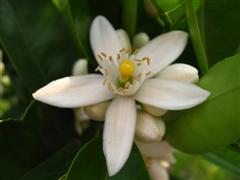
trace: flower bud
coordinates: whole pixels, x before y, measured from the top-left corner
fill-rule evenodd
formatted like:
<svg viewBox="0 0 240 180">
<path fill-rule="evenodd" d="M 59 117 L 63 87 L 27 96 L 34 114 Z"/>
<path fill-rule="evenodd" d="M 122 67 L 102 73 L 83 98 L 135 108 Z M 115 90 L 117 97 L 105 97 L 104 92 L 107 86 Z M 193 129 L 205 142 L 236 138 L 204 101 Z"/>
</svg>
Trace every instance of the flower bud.
<svg viewBox="0 0 240 180">
<path fill-rule="evenodd" d="M 167 111 L 166 109 L 157 108 L 153 106 L 144 104 L 142 106 L 143 110 L 151 114 L 151 115 L 159 117 L 165 115 Z"/>
<path fill-rule="evenodd" d="M 139 33 L 134 36 L 133 41 L 133 48 L 134 48 L 138 49 L 145 45 L 145 44 L 149 42 L 149 36 L 145 33 L 141 32 L 143 33 Z"/>
<path fill-rule="evenodd" d="M 88 73 L 88 63 L 86 59 L 80 59 L 76 61 L 73 67 L 72 74 L 75 76 L 80 75 L 84 75 Z"/>
<path fill-rule="evenodd" d="M 169 80 L 184 81 L 182 82 L 196 83 L 199 79 L 198 74 L 198 70 L 192 66 L 185 64 L 180 63 L 176 63 L 169 66 L 162 70 L 156 77 L 159 78 Z"/>
<path fill-rule="evenodd" d="M 152 1 L 153 0 L 144 0 L 144 7 L 146 11 L 150 16 L 155 17 L 159 16 L 159 12 L 157 7 L 156 7 Z"/>
<path fill-rule="evenodd" d="M 149 165 L 146 167 L 148 167 L 148 171 L 150 176 L 152 180 L 169 180 L 169 177 L 167 169 L 162 166 L 160 161 L 155 159 L 151 159 Z"/>
<path fill-rule="evenodd" d="M 165 126 L 164 122 L 160 119 L 153 116 L 143 111 L 139 111 L 137 115 L 136 134 L 137 139 L 143 142 L 152 142 L 161 141 L 161 140 L 165 133 Z"/>
<path fill-rule="evenodd" d="M 105 114 L 108 106 L 110 102 L 108 101 L 104 101 L 106 102 L 99 103 L 97 104 L 84 107 L 84 109 L 85 113 L 90 117 L 88 118 L 98 121 L 104 121 L 105 117 Z"/>
</svg>

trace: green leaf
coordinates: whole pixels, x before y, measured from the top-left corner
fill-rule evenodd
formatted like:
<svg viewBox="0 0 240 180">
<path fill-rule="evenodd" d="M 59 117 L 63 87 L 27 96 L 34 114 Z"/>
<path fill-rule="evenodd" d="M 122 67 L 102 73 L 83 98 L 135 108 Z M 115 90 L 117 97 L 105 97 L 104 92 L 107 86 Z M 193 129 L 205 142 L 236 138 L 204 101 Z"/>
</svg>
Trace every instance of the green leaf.
<svg viewBox="0 0 240 180">
<path fill-rule="evenodd" d="M 105 162 L 105 159 L 102 150 L 102 142 L 101 138 L 95 138 L 83 147 L 77 154 L 72 162 L 72 163 L 68 171 L 66 176 L 66 180 L 90 179 L 93 180 L 104 180 L 108 179 L 113 180 L 145 180 L 149 179 L 144 163 L 141 157 L 140 153 L 136 147 L 137 146 L 134 146 L 131 154 L 130 157 L 125 165 L 125 167 L 116 175 L 112 177 L 108 177 L 107 170 Z"/>
<path fill-rule="evenodd" d="M 203 41 L 201 33 L 199 28 L 198 21 L 196 14 L 194 10 L 193 1 L 191 0 L 186 0 L 186 16 L 188 24 L 189 30 L 191 37 L 191 38 L 195 52 L 199 68 L 203 74 L 208 70 L 208 64 L 207 57 L 204 45 L 204 41 Z"/>
<path fill-rule="evenodd" d="M 17 0 L 7 1 L 9 0 L 0 0 L 0 41 L 10 60 L 25 86 L 32 92 L 39 88 L 50 81 L 70 74 L 72 65 L 77 57 L 76 49 L 72 46 L 72 40 L 58 13 L 50 2 L 46 0 L 39 2 L 28 0 L 22 0 L 21 2 Z"/>
<path fill-rule="evenodd" d="M 230 171 L 239 176 L 240 176 L 240 153 L 239 148 L 237 152 L 237 150 L 231 147 L 227 147 L 229 148 L 225 148 L 212 153 L 208 153 L 204 155 L 205 158 L 214 163 Z"/>
<path fill-rule="evenodd" d="M 50 180 L 57 179 L 67 172 L 67 170 L 74 156 L 78 150 L 80 146 L 80 145 L 79 141 L 73 141 L 62 148 L 58 151 L 52 156 L 48 159 L 40 164 L 36 167 L 32 169 L 22 177 L 18 180 L 43 180 Z"/>
<path fill-rule="evenodd" d="M 215 150 L 228 145 L 240 138 L 240 130 L 239 132 L 240 123 L 239 119 L 240 113 L 239 109 L 240 103 L 240 69 L 239 71 L 240 63 L 240 54 L 233 56 L 225 59 L 217 64 L 207 72 L 207 74 L 199 81 L 199 86 L 211 92 L 211 95 L 206 102 L 192 109 L 169 115 L 169 121 L 167 125 L 167 132 L 166 137 L 173 146 L 185 152 L 192 153 L 203 153 Z"/>
<path fill-rule="evenodd" d="M 122 16 L 123 24 L 123 28 L 127 31 L 131 38 L 132 39 L 135 33 L 137 18 L 138 2 L 138 0 L 130 0 L 132 1 L 127 0 L 123 0 L 123 9 Z"/>
<path fill-rule="evenodd" d="M 18 179 L 31 169 L 38 165 L 41 162 L 54 153 L 60 148 L 75 137 L 73 123 L 71 115 L 68 110 L 62 110 L 37 103 L 36 103 L 31 106 L 26 115 L 24 120 L 20 121 L 4 121 L 0 123 L 0 147 L 1 159 L 0 168 L 1 170 L 0 179 Z"/>
<path fill-rule="evenodd" d="M 220 61 L 222 59 L 234 55 L 239 47 L 240 39 L 239 11 L 240 7 L 240 0 L 224 0 L 218 1 L 204 0 L 203 14 L 202 19 L 200 22 L 204 30 L 204 34 L 205 38 L 206 48 L 209 64 L 211 66 Z"/>
</svg>

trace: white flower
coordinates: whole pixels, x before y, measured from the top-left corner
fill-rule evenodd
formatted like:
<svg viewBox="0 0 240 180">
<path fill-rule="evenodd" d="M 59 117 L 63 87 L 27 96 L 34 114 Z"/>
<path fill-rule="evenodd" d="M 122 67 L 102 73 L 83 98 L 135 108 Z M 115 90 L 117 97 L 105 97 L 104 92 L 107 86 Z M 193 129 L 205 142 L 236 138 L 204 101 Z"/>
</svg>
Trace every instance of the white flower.
<svg viewBox="0 0 240 180">
<path fill-rule="evenodd" d="M 91 46 L 99 66 L 96 70 L 98 70 L 103 74 L 92 74 L 76 77 L 67 77 L 52 82 L 34 93 L 33 97 L 38 100 L 54 106 L 69 108 L 73 108 L 81 106 L 86 106 L 113 99 L 107 110 L 103 138 L 103 148 L 107 164 L 109 175 L 111 176 L 117 173 L 123 166 L 127 160 L 131 150 L 134 138 L 136 119 L 136 101 L 145 104 L 160 108 L 171 110 L 179 110 L 193 107 L 203 102 L 209 96 L 209 92 L 202 89 L 195 85 L 184 82 L 180 82 L 153 77 L 179 57 L 187 43 L 187 33 L 180 31 L 174 31 L 160 35 L 138 50 L 133 52 L 125 47 L 111 24 L 103 16 L 97 16 L 94 20 L 91 26 L 90 33 L 90 40 Z"/>
<path fill-rule="evenodd" d="M 168 172 L 168 168 L 173 164 L 175 163 L 175 159 L 173 155 L 173 148 L 165 141 L 158 142 L 152 143 L 144 143 L 137 141 L 135 141 L 140 151 L 144 158 L 145 163 L 147 167 L 149 174 L 152 180 L 168 180 L 169 178 Z"/>
</svg>

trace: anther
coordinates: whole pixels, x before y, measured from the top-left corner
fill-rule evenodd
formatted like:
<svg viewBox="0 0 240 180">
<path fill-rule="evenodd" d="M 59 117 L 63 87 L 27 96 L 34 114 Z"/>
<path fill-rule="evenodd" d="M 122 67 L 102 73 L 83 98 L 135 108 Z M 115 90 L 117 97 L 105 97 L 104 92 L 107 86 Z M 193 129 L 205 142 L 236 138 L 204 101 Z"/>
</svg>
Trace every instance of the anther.
<svg viewBox="0 0 240 180">
<path fill-rule="evenodd" d="M 144 74 L 146 75 L 150 75 L 151 73 L 151 71 L 150 71 L 146 73 Z"/>
<path fill-rule="evenodd" d="M 125 51 L 125 48 L 124 48 L 119 51 L 121 53 Z"/>
<path fill-rule="evenodd" d="M 101 55 L 105 57 L 107 57 L 107 55 L 103 52 L 101 52 Z"/>
<path fill-rule="evenodd" d="M 109 56 L 109 61 L 113 61 L 113 60 L 112 56 Z"/>
<path fill-rule="evenodd" d="M 99 55 L 97 55 L 100 60 L 103 61 L 103 57 L 102 59 L 101 55 L 97 54 Z"/>
</svg>

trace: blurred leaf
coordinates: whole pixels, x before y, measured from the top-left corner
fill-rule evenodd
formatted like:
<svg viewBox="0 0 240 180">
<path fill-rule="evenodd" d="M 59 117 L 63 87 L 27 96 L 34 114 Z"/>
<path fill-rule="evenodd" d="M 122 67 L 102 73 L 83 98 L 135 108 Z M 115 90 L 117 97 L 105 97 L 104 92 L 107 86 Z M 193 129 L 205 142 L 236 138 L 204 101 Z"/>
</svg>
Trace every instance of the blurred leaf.
<svg viewBox="0 0 240 180">
<path fill-rule="evenodd" d="M 227 148 L 225 148 L 217 151 L 215 152 L 205 154 L 204 157 L 210 161 L 224 168 L 225 168 L 230 171 L 239 176 L 240 176 L 240 151 L 235 149 L 231 147 Z"/>
<path fill-rule="evenodd" d="M 24 121 L 3 121 L 0 125 L 0 147 L 1 159 L 0 168 L 1 170 L 0 179 L 17 179 L 22 176 L 28 171 L 37 165 L 44 160 L 49 156 L 75 137 L 71 115 L 68 110 L 60 110 L 56 108 L 51 108 L 48 106 L 35 103 L 31 108 L 28 113 L 25 117 Z"/>
<path fill-rule="evenodd" d="M 131 39 L 134 37 L 136 28 L 137 17 L 138 11 L 137 13 L 138 7 L 138 0 L 130 0 L 132 1 L 126 0 L 124 0 L 122 1 L 123 5 L 122 17 L 123 25 L 123 29 L 125 29 L 128 33 L 129 34 Z"/>
<path fill-rule="evenodd" d="M 209 65 L 213 65 L 222 59 L 230 56 L 234 55 L 238 48 L 240 43 L 240 27 L 239 18 L 240 0 L 230 0 L 232 1 L 226 0 L 217 1 L 209 0 L 204 0 L 203 15 L 201 23 L 202 23 L 202 27 L 204 31 L 207 55 L 208 57 Z"/>
<path fill-rule="evenodd" d="M 198 21 L 194 8 L 192 0 L 186 0 L 186 16 L 188 24 L 189 30 L 191 37 L 191 38 L 195 52 L 199 68 L 203 74 L 208 70 L 208 64 L 207 57 L 204 45 L 204 41 L 203 41 L 201 33 L 199 28 Z"/>
<path fill-rule="evenodd" d="M 116 175 L 112 177 L 108 177 L 107 170 L 105 163 L 105 159 L 102 150 L 102 142 L 101 138 L 95 138 L 86 145 L 78 152 L 73 161 L 68 171 L 66 176 L 66 180 L 88 179 L 95 180 L 107 180 L 105 179 L 114 180 L 145 180 L 149 179 L 144 163 L 138 150 L 135 145 L 133 148 L 130 157 L 122 170 Z"/>
<path fill-rule="evenodd" d="M 23 1 L 14 0 L 10 1 L 6 0 L 0 0 L 0 41 L 17 72 L 28 89 L 32 92 L 39 88 L 50 81 L 70 74 L 72 63 L 76 60 L 77 56 L 75 48 L 71 45 L 72 41 L 59 15 L 51 3 L 46 0 L 36 2 L 29 0 L 21 0 Z"/>
<path fill-rule="evenodd" d="M 67 170 L 74 156 L 78 150 L 80 146 L 80 143 L 77 141 L 73 141 L 62 148 L 55 154 L 45 161 L 36 167 L 32 169 L 22 177 L 18 180 L 50 180 L 57 179 L 67 172 Z"/>
<path fill-rule="evenodd" d="M 199 86 L 211 92 L 211 95 L 207 101 L 196 107 L 188 110 L 174 113 L 168 117 L 170 120 L 167 125 L 166 137 L 172 145 L 182 151 L 190 153 L 203 153 L 215 150 L 228 145 L 240 138 L 240 133 L 239 129 L 240 125 L 239 117 L 240 95 L 240 72 L 239 68 L 240 64 L 240 54 L 227 58 L 220 62 L 210 69 L 206 75 L 199 81 Z"/>
</svg>

